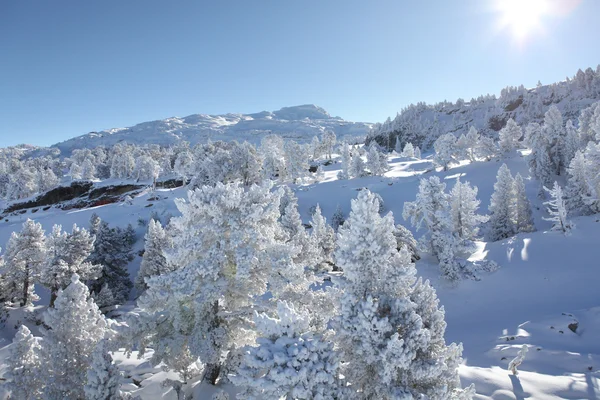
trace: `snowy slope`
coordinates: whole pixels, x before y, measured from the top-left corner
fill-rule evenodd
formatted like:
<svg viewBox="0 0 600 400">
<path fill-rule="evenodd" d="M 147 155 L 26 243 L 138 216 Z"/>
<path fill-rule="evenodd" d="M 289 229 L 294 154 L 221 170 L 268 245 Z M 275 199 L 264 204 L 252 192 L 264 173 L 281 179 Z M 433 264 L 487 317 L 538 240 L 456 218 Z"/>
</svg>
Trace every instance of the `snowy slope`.
<svg viewBox="0 0 600 400">
<path fill-rule="evenodd" d="M 498 271 L 483 275 L 480 281 L 463 281 L 453 286 L 440 279 L 438 266 L 426 257 L 417 263 L 418 274 L 431 280 L 446 311 L 447 341 L 463 342 L 465 364 L 459 369 L 464 384 L 475 383 L 479 399 L 560 399 L 600 398 L 600 299 L 597 288 L 600 272 L 595 261 L 600 258 L 600 248 L 597 244 L 600 228 L 597 215 L 574 220 L 577 226 L 570 237 L 549 230 L 551 224 L 541 218 L 547 215 L 537 195 L 537 182 L 526 179 L 527 196 L 533 201 L 536 231 L 498 242 L 478 242 L 478 249 L 470 258 L 495 260 L 501 267 Z M 437 175 L 446 182 L 448 191 L 457 176 L 478 186 L 482 212 L 486 214 L 497 171 L 502 162 L 506 162 L 513 174 L 518 172 L 528 178 L 526 159 L 517 155 L 507 160 L 464 164 L 445 172 L 433 171 L 431 160 L 409 160 L 391 156 L 389 160 L 392 168 L 384 177 L 370 177 L 341 181 L 336 179 L 339 163 L 325 167 L 325 179 L 320 183 L 293 187 L 299 199 L 299 209 L 304 220 L 308 221 L 310 207 L 319 202 L 325 216 L 330 219 L 338 204 L 348 214 L 351 199 L 356 197 L 358 188 L 366 187 L 382 196 L 386 209 L 393 212 L 397 223 L 408 225 L 401 217 L 404 202 L 414 200 L 420 176 Z M 14 216 L 0 223 L 0 244 L 4 244 L 13 230 L 18 230 L 25 217 L 36 218 L 48 232 L 54 223 L 60 223 L 66 228 L 75 223 L 86 226 L 93 211 L 112 224 L 123 225 L 130 223 L 137 225 L 138 218 L 147 219 L 153 210 L 163 217 L 177 213 L 173 199 L 185 196 L 185 189 L 159 191 L 159 201 L 149 201 L 150 194 L 143 193 L 133 200 L 132 204 L 120 203 L 85 210 L 67 211 L 53 209 Z M 149 365 L 147 360 L 127 359 L 120 352 L 114 357 L 124 374 L 122 389 L 141 395 L 143 399 L 174 399 L 175 395 L 169 388 L 160 388 L 160 382 L 171 375 Z M 524 343 L 530 348 L 517 378 L 508 374 L 507 365 Z M 6 345 L 15 332 L 10 323 L 0 336 L 6 340 L 0 346 L 0 358 L 7 354 Z M 214 389 L 200 385 L 194 391 L 196 399 L 207 399 Z M 137 257 L 129 267 L 132 278 L 136 273 L 141 258 Z M 579 324 L 575 332 L 567 327 L 575 321 Z M 42 293 L 41 305 L 47 304 L 47 295 Z M 138 225 L 138 237 L 142 236 L 145 228 Z M 140 239 L 135 249 L 143 245 Z"/>
<path fill-rule="evenodd" d="M 371 123 L 349 122 L 337 117 L 332 117 L 323 109 L 314 105 L 303 105 L 292 107 L 287 107 L 271 112 L 266 111 L 252 114 L 232 114 L 216 115 L 196 114 L 181 118 L 175 117 L 154 121 L 141 123 L 129 128 L 118 128 L 97 132 L 92 132 L 54 145 L 64 155 L 68 155 L 75 148 L 89 148 L 101 145 L 109 146 L 122 141 L 134 144 L 155 144 L 168 145 L 188 140 L 191 144 L 203 143 L 209 140 L 230 140 L 247 141 L 257 144 L 265 135 L 273 134 L 303 142 L 310 141 L 315 135 L 319 135 L 328 130 L 335 132 L 338 137 L 347 136 L 364 137 L 371 128 Z"/>
</svg>

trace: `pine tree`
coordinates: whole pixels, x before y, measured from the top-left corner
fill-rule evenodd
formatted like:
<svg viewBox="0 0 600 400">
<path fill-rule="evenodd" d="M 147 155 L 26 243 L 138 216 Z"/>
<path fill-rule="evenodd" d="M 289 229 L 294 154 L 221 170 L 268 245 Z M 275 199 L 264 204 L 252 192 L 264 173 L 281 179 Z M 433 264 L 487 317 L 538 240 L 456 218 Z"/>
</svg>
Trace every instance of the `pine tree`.
<svg viewBox="0 0 600 400">
<path fill-rule="evenodd" d="M 291 140 L 286 143 L 284 149 L 285 153 L 287 177 L 294 183 L 308 175 L 309 165 L 309 156 L 307 147 Z"/>
<path fill-rule="evenodd" d="M 564 159 L 563 155 L 565 138 L 565 130 L 563 126 L 563 120 L 562 115 L 556 106 L 553 104 L 545 114 L 544 119 L 543 133 L 545 138 L 549 143 L 548 154 L 554 170 L 554 174 L 559 175 L 563 166 L 562 161 Z"/>
<path fill-rule="evenodd" d="M 249 334 L 251 316 L 257 304 L 268 310 L 269 299 L 262 296 L 268 291 L 274 300 L 291 285 L 304 278 L 304 271 L 293 263 L 294 251 L 281 239 L 285 237 L 278 220 L 281 191 L 271 192 L 271 183 L 246 188 L 239 184 L 217 184 L 213 187 L 206 186 L 188 192 L 188 200 L 177 199 L 176 204 L 182 215 L 172 219 L 170 224 L 173 234 L 174 247 L 167 252 L 167 262 L 175 267 L 173 272 L 147 279 L 148 289 L 137 302 L 145 311 L 132 323 L 132 343 L 142 343 L 142 348 L 151 347 L 155 349 L 152 361 L 157 364 L 163 361 L 170 368 L 186 350 L 205 365 L 205 379 L 214 385 L 220 376 L 226 354 L 253 341 L 253 335 Z"/>
<path fill-rule="evenodd" d="M 46 244 L 44 231 L 41 225 L 27 218 L 27 221 L 23 224 L 21 232 L 17 233 L 13 232 L 7 245 L 5 257 L 6 267 L 5 281 L 9 289 L 10 293 L 9 297 L 12 302 L 17 302 L 22 306 L 28 306 L 40 298 L 34 293 L 34 283 L 39 280 L 40 272 L 46 256 Z"/>
<path fill-rule="evenodd" d="M 434 147 L 435 153 L 434 160 L 438 165 L 442 166 L 444 171 L 448 170 L 450 164 L 456 161 L 456 137 L 452 134 L 448 133 L 439 137 L 434 143 Z"/>
<path fill-rule="evenodd" d="M 111 400 L 120 398 L 120 391 L 119 391 L 121 375 L 116 365 L 113 364 L 113 360 L 110 354 L 107 339 L 101 339 L 98 343 L 92 353 L 90 364 L 87 370 L 87 377 L 84 389 L 86 400 Z"/>
<path fill-rule="evenodd" d="M 394 233 L 397 243 L 397 250 L 399 251 L 404 248 L 408 251 L 411 256 L 411 261 L 414 262 L 420 259 L 418 244 L 411 232 L 401 224 L 396 224 Z"/>
<path fill-rule="evenodd" d="M 518 173 L 517 173 L 514 180 L 515 201 L 514 206 L 514 214 L 513 218 L 515 225 L 515 232 L 533 232 L 535 229 L 530 201 L 526 194 L 524 182 L 522 176 Z"/>
<path fill-rule="evenodd" d="M 570 215 L 589 215 L 594 213 L 594 211 L 590 205 L 585 201 L 591 197 L 590 189 L 588 185 L 586 161 L 583 151 L 578 151 L 571 161 L 569 167 L 567 170 L 569 176 L 565 190 L 565 205 Z"/>
<path fill-rule="evenodd" d="M 417 159 L 421 159 L 421 151 L 419 147 L 417 146 L 415 146 L 414 151 L 414 157 Z"/>
<path fill-rule="evenodd" d="M 571 120 L 568 120 L 565 127 L 565 137 L 564 150 L 561 155 L 562 155 L 561 163 L 566 169 L 570 164 L 575 155 L 580 149 L 581 139 L 580 141 L 579 135 Z"/>
<path fill-rule="evenodd" d="M 333 159 L 332 158 L 332 155 L 333 149 L 336 143 L 336 136 L 334 132 L 332 131 L 326 131 L 322 134 L 321 138 L 321 142 L 326 155 L 329 160 Z"/>
<path fill-rule="evenodd" d="M 171 266 L 167 262 L 165 252 L 172 247 L 172 241 L 168 234 L 162 226 L 160 222 L 153 219 L 149 222 L 147 234 L 145 236 L 145 250 L 135 282 L 135 286 L 139 295 L 147 289 L 146 279 L 150 277 L 167 273 L 172 271 Z"/>
<path fill-rule="evenodd" d="M 133 258 L 131 251 L 135 239 L 133 229 L 130 225 L 126 230 L 119 227 L 111 228 L 104 220 L 103 222 L 95 213 L 90 220 L 91 225 L 90 232 L 95 235 L 96 239 L 94 245 L 94 249 L 88 260 L 93 264 L 103 266 L 99 278 L 91 283 L 90 287 L 93 293 L 97 295 L 106 283 L 114 296 L 113 300 L 108 304 L 99 303 L 100 307 L 112 306 L 112 305 L 125 303 L 128 299 L 130 290 L 133 286 L 127 270 L 127 265 Z"/>
<path fill-rule="evenodd" d="M 495 241 L 510 237 L 515 233 L 514 215 L 515 187 L 514 180 L 506 164 L 503 164 L 498 171 L 497 177 L 489 208 L 490 214 L 490 230 L 489 232 L 490 240 Z"/>
<path fill-rule="evenodd" d="M 500 130 L 499 135 L 499 146 L 502 151 L 506 153 L 510 152 L 518 147 L 518 142 L 523 134 L 522 130 L 515 121 L 511 118 L 509 118 L 505 127 Z"/>
<path fill-rule="evenodd" d="M 563 193 L 561 188 L 556 181 L 555 181 L 552 189 L 544 188 L 548 193 L 550 195 L 551 199 L 543 203 L 548 206 L 546 207 L 550 216 L 551 217 L 542 219 L 553 222 L 552 230 L 559 230 L 567 235 L 574 226 L 567 218 L 567 212 L 563 197 Z"/>
<path fill-rule="evenodd" d="M 79 279 L 78 275 L 74 274 L 70 285 L 64 290 L 59 291 L 54 308 L 48 308 L 44 316 L 44 321 L 48 328 L 43 330 L 42 360 L 45 367 L 43 377 L 46 384 L 44 392 L 49 399 L 80 399 L 85 397 L 84 386 L 87 378 L 86 373 L 91 361 L 91 355 L 96 345 L 105 335 L 107 331 L 107 324 L 98 307 L 90 297 L 88 289 Z"/>
<path fill-rule="evenodd" d="M 351 175 L 350 171 L 352 167 L 351 165 L 352 161 L 352 157 L 351 157 L 349 145 L 344 141 L 341 146 L 341 159 L 342 167 L 338 174 L 338 179 L 343 180 L 350 179 Z"/>
<path fill-rule="evenodd" d="M 448 398 L 452 395 L 460 396 L 461 392 L 457 369 L 461 359 L 461 345 L 446 346 L 444 339 L 445 324 L 443 310 L 439 308 L 434 291 L 427 282 L 415 281 L 416 271 L 407 250 L 397 251 L 392 214 L 380 217 L 376 198 L 368 190 L 362 190 L 352 204 L 352 210 L 347 222 L 339 229 L 336 261 L 344 271 L 345 281 L 341 312 L 336 322 L 336 343 L 343 361 L 341 372 L 345 380 L 339 397 L 389 400 L 400 398 Z M 466 395 L 473 390 L 468 388 Z"/>
<path fill-rule="evenodd" d="M 415 150 L 412 143 L 408 142 L 409 143 L 406 143 L 401 153 L 403 157 L 407 157 L 411 158 L 415 157 Z"/>
<path fill-rule="evenodd" d="M 379 152 L 376 146 L 371 146 L 367 154 L 367 167 L 373 176 L 377 176 L 382 175 L 386 172 L 387 168 L 387 161 L 385 155 Z"/>
<path fill-rule="evenodd" d="M 437 258 L 443 275 L 450 280 L 455 280 L 459 278 L 459 268 L 454 257 L 459 244 L 454 235 L 450 207 L 450 196 L 444 192 L 446 186 L 436 175 L 427 179 L 421 179 L 415 202 L 405 202 L 403 212 L 403 219 L 411 219 L 411 224 L 419 230 L 424 227 L 427 231 L 420 239 L 420 248 Z"/>
<path fill-rule="evenodd" d="M 237 386 L 244 388 L 238 396 L 239 399 L 253 399 L 259 397 L 266 400 L 277 400 L 283 398 L 332 400 L 337 399 L 339 359 L 333 348 L 333 342 L 327 339 L 333 332 L 311 332 L 310 319 L 307 311 L 296 310 L 293 305 L 285 302 L 278 302 L 277 315 L 274 319 L 264 313 L 256 314 L 254 319 L 258 333 L 257 346 L 248 348 L 239 368 L 231 379 Z"/>
<path fill-rule="evenodd" d="M 39 376 L 42 369 L 40 358 L 40 345 L 38 339 L 33 336 L 30 331 L 25 325 L 21 325 L 14 338 L 6 363 L 8 367 L 5 373 L 6 383 L 6 389 L 11 392 L 11 398 L 26 400 L 34 400 L 42 398 L 42 387 L 43 383 Z"/>
<path fill-rule="evenodd" d="M 87 230 L 79 228 L 74 223 L 71 234 L 63 232 L 61 225 L 54 225 L 52 233 L 47 239 L 47 250 L 48 258 L 47 262 L 43 265 L 39 282 L 51 290 L 50 307 L 53 306 L 58 290 L 66 288 L 69 284 L 74 273 L 76 273 L 84 280 L 92 280 L 97 278 L 102 266 L 91 264 L 87 260 L 93 250 L 94 246 L 95 237 L 89 234 Z"/>
<path fill-rule="evenodd" d="M 337 232 L 338 228 L 345 223 L 345 216 L 339 204 L 338 204 L 334 213 L 331 220 L 331 224 L 333 229 Z"/>
<path fill-rule="evenodd" d="M 349 172 L 350 176 L 354 178 L 358 178 L 362 177 L 367 176 L 366 166 L 360 154 L 357 150 L 353 150 L 351 158 L 351 164 Z"/>
<path fill-rule="evenodd" d="M 463 242 L 470 242 L 476 238 L 478 234 L 480 225 L 490 219 L 486 216 L 477 214 L 477 210 L 481 201 L 477 199 L 478 187 L 473 187 L 467 182 L 462 183 L 458 177 L 450 193 L 450 210 L 452 219 L 453 229 L 458 235 Z"/>
<path fill-rule="evenodd" d="M 465 140 L 467 151 L 467 157 L 471 162 L 475 162 L 477 156 L 479 152 L 480 140 L 480 135 L 475 127 L 471 126 L 466 136 L 465 135 Z"/>
<path fill-rule="evenodd" d="M 315 211 L 312 216 L 310 224 L 312 226 L 311 239 L 314 244 L 316 252 L 315 257 L 315 264 L 329 270 L 328 266 L 333 264 L 333 254 L 335 246 L 335 233 L 332 227 L 327 224 L 325 217 L 322 216 L 320 206 L 317 204 Z"/>
</svg>

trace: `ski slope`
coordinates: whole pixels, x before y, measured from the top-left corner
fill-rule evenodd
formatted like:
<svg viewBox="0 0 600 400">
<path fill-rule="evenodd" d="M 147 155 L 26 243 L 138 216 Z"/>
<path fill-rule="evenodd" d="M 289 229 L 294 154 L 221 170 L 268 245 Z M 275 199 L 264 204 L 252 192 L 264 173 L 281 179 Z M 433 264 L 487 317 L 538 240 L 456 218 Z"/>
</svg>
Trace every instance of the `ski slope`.
<svg viewBox="0 0 600 400">
<path fill-rule="evenodd" d="M 597 215 L 573 219 L 577 226 L 570 236 L 550 230 L 550 223 L 542 219 L 546 214 L 541 200 L 537 198 L 538 183 L 530 179 L 523 154 L 515 154 L 506 160 L 462 164 L 444 172 L 434 170 L 431 160 L 404 159 L 392 154 L 389 159 L 391 169 L 382 177 L 369 177 L 347 180 L 337 180 L 338 162 L 325 168 L 322 182 L 292 186 L 298 197 L 301 216 L 307 223 L 311 206 L 319 203 L 324 216 L 330 219 L 338 204 L 347 215 L 350 209 L 350 200 L 356 197 L 358 189 L 365 187 L 382 196 L 386 210 L 394 213 L 395 221 L 412 229 L 402 218 L 402 209 L 405 201 L 414 201 L 420 177 L 436 175 L 445 181 L 449 191 L 457 176 L 478 187 L 482 213 L 486 213 L 498 168 L 505 161 L 514 175 L 518 172 L 526 178 L 526 190 L 532 204 L 537 231 L 496 242 L 479 242 L 471 260 L 494 260 L 501 268 L 494 272 L 482 274 L 481 280 L 464 280 L 453 286 L 439 278 L 438 265 L 426 256 L 417 262 L 418 273 L 432 282 L 445 309 L 447 325 L 446 338 L 448 342 L 462 342 L 464 347 L 464 364 L 459 368 L 463 386 L 474 382 L 478 399 L 600 399 L 600 297 L 597 286 L 600 276 L 597 261 L 600 257 L 600 219 Z M 145 191 L 132 201 L 76 211 L 49 210 L 9 217 L 7 221 L 0 222 L 0 244 L 5 244 L 12 230 L 18 230 L 26 218 L 34 218 L 49 232 L 53 224 L 58 223 L 69 230 L 73 223 L 86 227 L 93 212 L 112 225 L 134 224 L 138 235 L 137 251 L 143 247 L 144 226 L 138 224 L 138 219 L 147 220 L 153 211 L 163 218 L 177 213 L 173 200 L 178 197 L 185 197 L 185 188 L 172 190 L 161 190 L 156 193 L 159 200 L 148 200 L 153 195 Z M 122 389 L 145 399 L 176 399 L 174 391 L 160 385 L 161 380 L 176 377 L 149 364 L 147 359 L 125 358 L 122 353 L 115 353 L 115 361 L 124 373 Z M 16 322 L 22 315 L 15 311 L 0 336 L 0 358 L 6 357 Z M 516 377 L 507 372 L 508 364 L 524 343 L 530 349 Z M 195 399 L 209 399 L 215 388 L 199 384 L 192 390 Z M 37 308 L 41 311 L 48 302 L 48 294 L 38 287 L 41 300 Z M 138 269 L 141 258 L 137 256 L 128 269 L 133 279 Z M 117 312 L 124 313 L 134 308 L 133 301 Z M 31 326 L 32 332 L 38 336 L 37 327 Z M 233 395 L 236 388 L 225 387 Z M 417 238 L 422 233 L 413 231 Z"/>
</svg>

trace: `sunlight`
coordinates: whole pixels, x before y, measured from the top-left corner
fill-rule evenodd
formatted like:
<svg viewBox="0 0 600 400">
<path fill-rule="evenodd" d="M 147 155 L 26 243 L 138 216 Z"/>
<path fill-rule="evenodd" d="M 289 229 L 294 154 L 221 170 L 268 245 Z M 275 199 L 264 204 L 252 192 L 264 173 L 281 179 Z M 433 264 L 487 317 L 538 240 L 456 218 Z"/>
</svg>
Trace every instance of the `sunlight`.
<svg viewBox="0 0 600 400">
<path fill-rule="evenodd" d="M 541 20 L 543 16 L 549 13 L 550 9 L 549 4 L 549 0 L 496 0 L 496 9 L 501 14 L 499 23 L 501 29 L 508 29 L 516 41 L 522 43 L 531 37 L 536 31 L 540 31 L 542 27 Z"/>
</svg>

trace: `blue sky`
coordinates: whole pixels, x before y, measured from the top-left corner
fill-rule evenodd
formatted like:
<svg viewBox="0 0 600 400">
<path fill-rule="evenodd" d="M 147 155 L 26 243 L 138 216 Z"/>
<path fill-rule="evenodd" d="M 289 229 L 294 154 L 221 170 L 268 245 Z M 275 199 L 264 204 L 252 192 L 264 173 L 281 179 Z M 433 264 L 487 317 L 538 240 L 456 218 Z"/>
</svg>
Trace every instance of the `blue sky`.
<svg viewBox="0 0 600 400">
<path fill-rule="evenodd" d="M 312 102 L 348 120 L 379 122 L 412 102 L 469 99 L 485 93 L 498 93 L 504 86 L 523 84 L 528 87 L 561 80 L 577 71 L 600 63 L 599 27 L 600 0 L 521 0 L 510 3 L 557 2 L 566 8 L 561 12 L 540 16 L 538 25 L 520 42 L 511 28 L 498 28 L 505 13 L 498 11 L 498 0 L 448 0 L 402 1 L 398 0 L 210 1 L 30 1 L 0 0 L 0 146 L 28 143 L 47 145 L 95 130 L 132 125 L 144 121 L 199 113 L 256 112 Z"/>
</svg>

